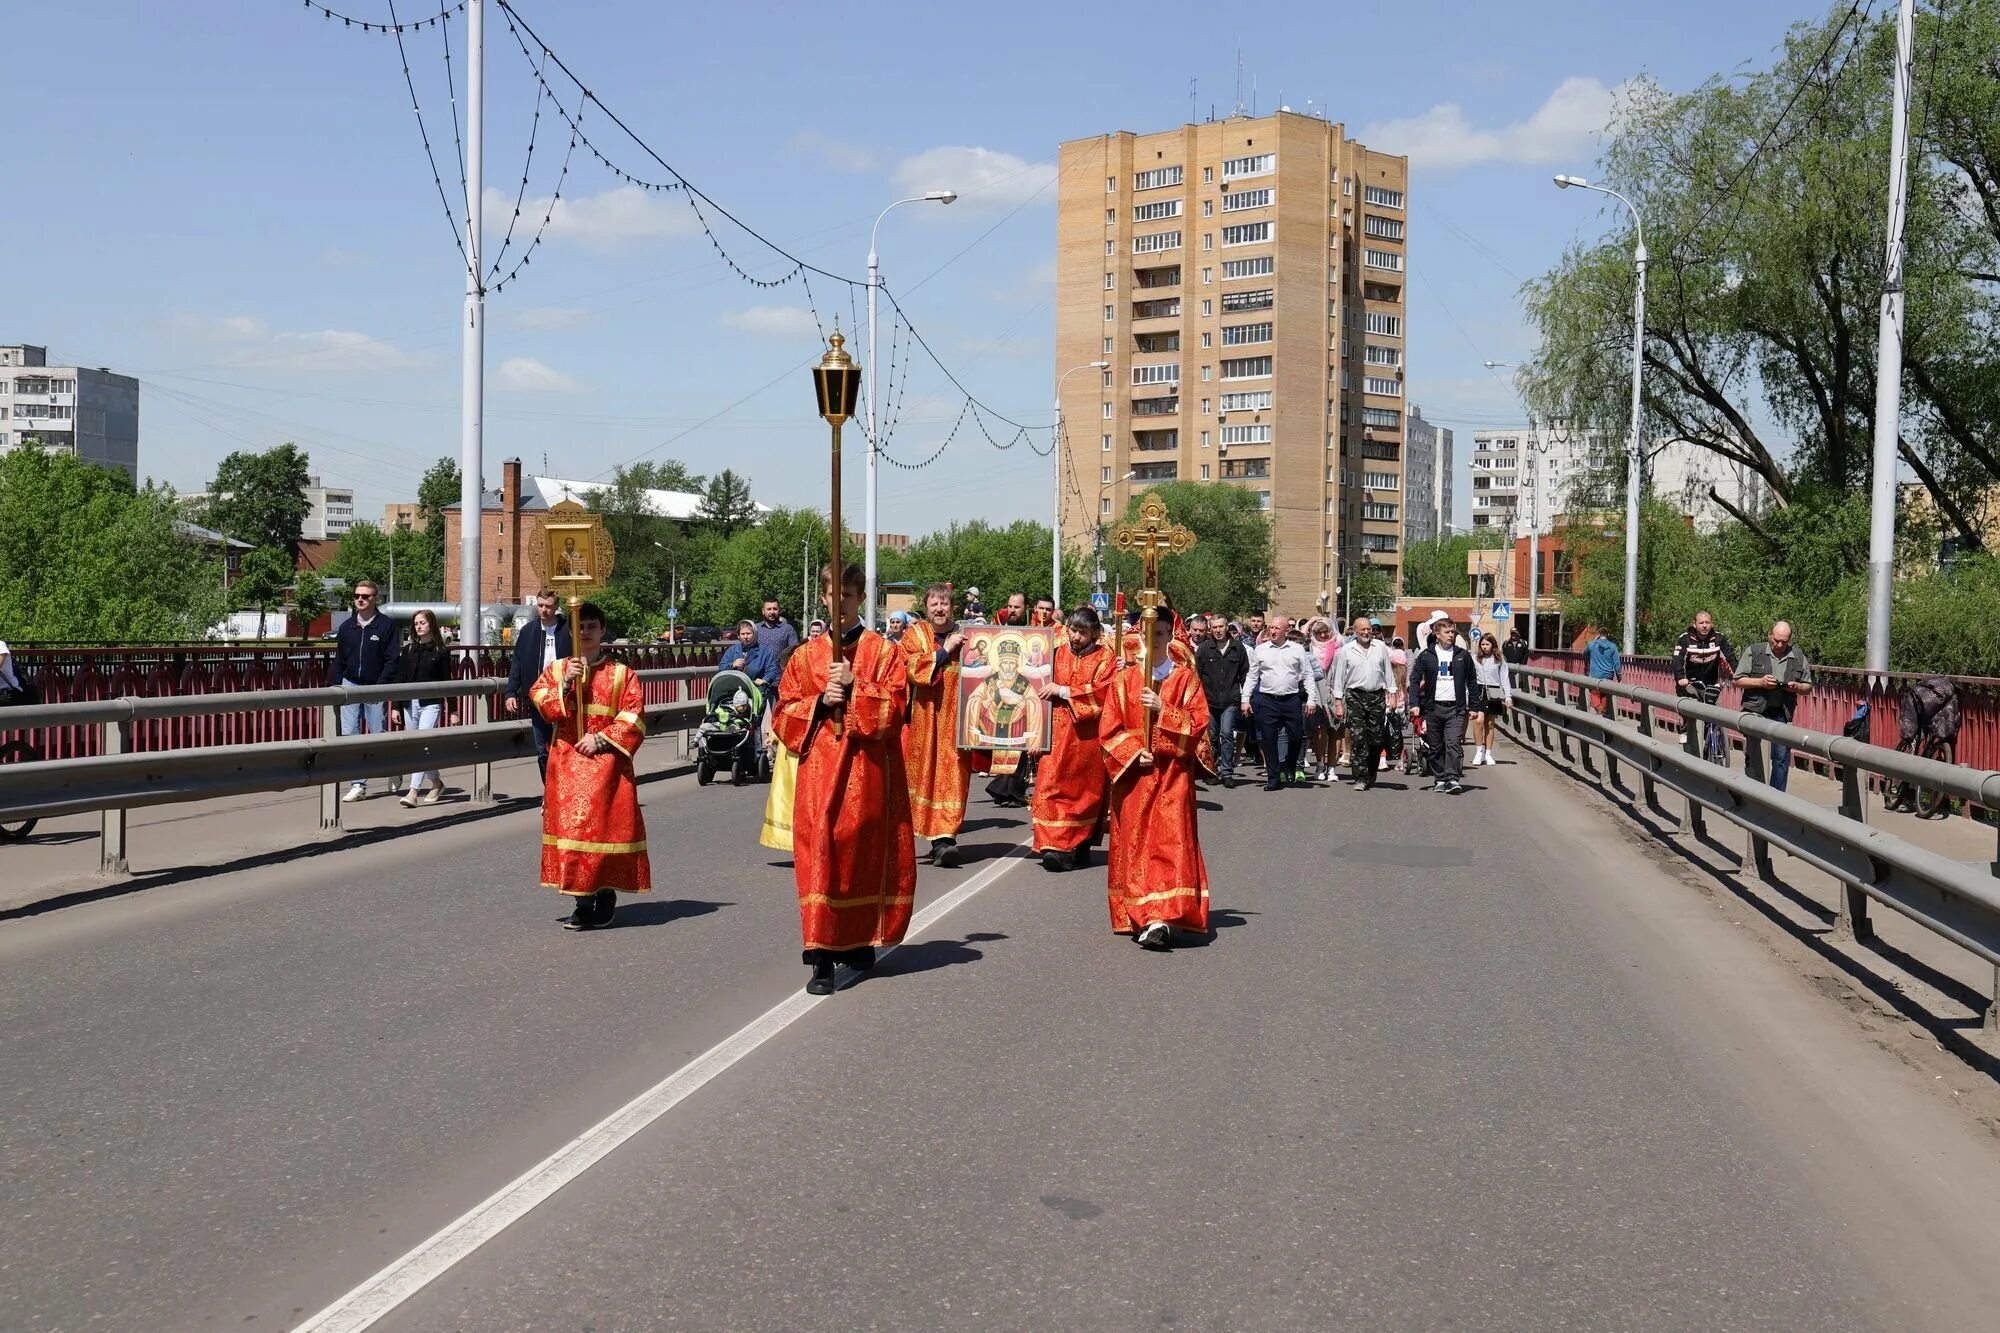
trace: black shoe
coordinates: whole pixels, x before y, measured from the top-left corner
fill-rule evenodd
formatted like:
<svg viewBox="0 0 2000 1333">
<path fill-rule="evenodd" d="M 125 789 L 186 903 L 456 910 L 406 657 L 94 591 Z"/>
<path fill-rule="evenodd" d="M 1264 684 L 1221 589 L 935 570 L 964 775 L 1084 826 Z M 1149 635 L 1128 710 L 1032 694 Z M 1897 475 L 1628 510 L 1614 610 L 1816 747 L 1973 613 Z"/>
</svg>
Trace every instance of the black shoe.
<svg viewBox="0 0 2000 1333">
<path fill-rule="evenodd" d="M 564 929 L 573 931 L 590 929 L 595 914 L 594 895 L 582 895 L 573 897 L 573 910 L 569 916 L 562 919 L 561 924 Z"/>
<path fill-rule="evenodd" d="M 610 925 L 615 914 L 617 899 L 616 890 L 605 889 L 597 892 L 594 896 L 594 928 L 604 928 Z"/>
<path fill-rule="evenodd" d="M 935 864 L 944 868 L 957 868 L 961 862 L 960 851 L 954 839 L 948 838 L 940 838 L 932 842 L 932 858 Z"/>
<path fill-rule="evenodd" d="M 1447 794 L 1456 795 L 1463 794 L 1465 789 L 1461 782 L 1455 779 L 1450 779 L 1444 785 L 1444 789 Z"/>
<path fill-rule="evenodd" d="M 1172 927 L 1164 922 L 1155 922 L 1137 933 L 1135 938 L 1141 947 L 1153 951 L 1170 951 L 1173 943 Z"/>
<path fill-rule="evenodd" d="M 817 996 L 831 995 L 835 990 L 835 967 L 831 962 L 821 961 L 813 965 L 812 974 L 805 988 L 806 993 Z"/>
<path fill-rule="evenodd" d="M 1040 856 L 1044 870 L 1051 872 L 1060 872 L 1070 869 L 1073 863 L 1072 854 L 1056 849 L 1045 849 Z"/>
<path fill-rule="evenodd" d="M 876 952 L 873 946 L 862 946 L 844 953 L 839 960 L 840 964 L 859 972 L 871 971 L 876 964 Z"/>
</svg>

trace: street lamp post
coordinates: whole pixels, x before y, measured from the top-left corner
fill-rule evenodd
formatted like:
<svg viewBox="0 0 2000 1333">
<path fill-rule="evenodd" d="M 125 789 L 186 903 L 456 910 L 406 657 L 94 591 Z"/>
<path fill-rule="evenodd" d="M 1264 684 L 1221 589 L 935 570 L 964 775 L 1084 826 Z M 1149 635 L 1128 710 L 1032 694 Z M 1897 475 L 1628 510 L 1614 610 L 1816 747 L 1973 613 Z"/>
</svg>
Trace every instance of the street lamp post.
<svg viewBox="0 0 2000 1333">
<path fill-rule="evenodd" d="M 1635 226 L 1636 242 L 1634 251 L 1635 285 L 1630 436 L 1627 444 L 1626 523 L 1623 652 L 1628 658 L 1636 652 L 1636 609 L 1640 492 L 1642 467 L 1641 418 L 1647 252 L 1643 236 L 1643 222 L 1635 205 L 1619 192 L 1576 176 L 1558 175 L 1553 178 L 1557 188 L 1581 188 L 1615 197 L 1628 208 Z"/>
<path fill-rule="evenodd" d="M 1064 438 L 1062 390 L 1069 376 L 1083 370 L 1105 370 L 1111 363 L 1102 359 L 1066 370 L 1059 376 L 1055 398 L 1056 427 L 1052 440 L 1051 454 L 1055 462 L 1052 519 L 1052 600 L 1058 612 L 1063 610 L 1061 588 L 1062 543 L 1061 522 L 1061 472 L 1063 464 L 1062 446 Z"/>
<path fill-rule="evenodd" d="M 933 202 L 949 205 L 957 199 L 956 191 L 945 189 L 897 200 L 881 211 L 872 229 L 867 262 L 867 356 L 866 431 L 869 447 L 867 455 L 864 527 L 864 569 L 865 575 L 864 622 L 872 628 L 876 622 L 878 517 L 877 512 L 878 477 L 877 388 L 881 381 L 877 363 L 877 308 L 880 283 L 879 262 L 876 239 L 883 218 L 895 208 L 908 203 Z"/>
<path fill-rule="evenodd" d="M 1539 497 L 1544 471 L 1536 465 L 1545 446 L 1537 439 L 1534 420 L 1530 415 L 1527 434 L 1528 452 L 1522 472 L 1524 479 L 1531 473 L 1537 474 L 1528 479 L 1530 494 L 1530 576 L 1528 584 L 1528 643 L 1531 651 L 1538 650 L 1539 544 Z M 1482 364 L 1490 371 L 1502 368 L 1518 369 L 1513 363 L 1488 360 Z M 1519 485 L 1517 481 L 1516 502 L 1518 509 Z M 1511 546 L 1511 524 L 1508 538 Z"/>
<path fill-rule="evenodd" d="M 1103 593 L 1104 570 L 1102 557 L 1104 542 L 1104 525 L 1102 520 L 1104 493 L 1110 486 L 1133 480 L 1136 476 L 1136 470 L 1126 473 L 1113 481 L 1101 482 L 1099 500 L 1095 549 L 1094 592 Z"/>
</svg>

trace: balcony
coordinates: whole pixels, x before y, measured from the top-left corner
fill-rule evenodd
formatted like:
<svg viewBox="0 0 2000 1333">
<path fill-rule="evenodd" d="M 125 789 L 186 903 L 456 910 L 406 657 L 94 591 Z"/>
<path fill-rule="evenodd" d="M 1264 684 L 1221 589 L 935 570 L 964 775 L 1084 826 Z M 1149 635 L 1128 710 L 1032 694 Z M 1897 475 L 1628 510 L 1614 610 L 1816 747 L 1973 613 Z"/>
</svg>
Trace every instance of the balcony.
<svg viewBox="0 0 2000 1333">
<path fill-rule="evenodd" d="M 1179 331 L 1174 332 L 1135 334 L 1135 351 L 1139 353 L 1158 353 L 1179 351 L 1181 346 Z"/>
<path fill-rule="evenodd" d="M 1137 320 L 1164 318 L 1178 318 L 1181 313 L 1182 302 L 1179 297 L 1170 298 L 1135 301 L 1132 308 L 1132 317 Z"/>
<path fill-rule="evenodd" d="M 1391 461 L 1400 459 L 1400 445 L 1369 441 L 1363 443 L 1361 452 L 1364 458 Z"/>
<path fill-rule="evenodd" d="M 1161 430 L 1137 431 L 1133 435 L 1132 452 L 1172 452 L 1178 449 L 1178 429 L 1173 429 Z"/>
<path fill-rule="evenodd" d="M 1224 479 L 1236 480 L 1247 479 L 1267 479 L 1271 476 L 1269 459 L 1233 459 L 1222 461 L 1220 476 Z"/>
<path fill-rule="evenodd" d="M 1133 480 L 1141 482 L 1166 481 L 1176 480 L 1178 476 L 1178 468 L 1176 463 L 1153 463 L 1136 465 L 1132 468 Z"/>
<path fill-rule="evenodd" d="M 1178 287 L 1182 280 L 1180 265 L 1171 265 L 1146 268 L 1140 268 L 1135 271 L 1135 287 L 1144 290 Z"/>
<path fill-rule="evenodd" d="M 1179 414 L 1179 401 L 1178 394 L 1137 399 L 1132 402 L 1132 416 L 1137 417 L 1155 417 Z"/>
</svg>

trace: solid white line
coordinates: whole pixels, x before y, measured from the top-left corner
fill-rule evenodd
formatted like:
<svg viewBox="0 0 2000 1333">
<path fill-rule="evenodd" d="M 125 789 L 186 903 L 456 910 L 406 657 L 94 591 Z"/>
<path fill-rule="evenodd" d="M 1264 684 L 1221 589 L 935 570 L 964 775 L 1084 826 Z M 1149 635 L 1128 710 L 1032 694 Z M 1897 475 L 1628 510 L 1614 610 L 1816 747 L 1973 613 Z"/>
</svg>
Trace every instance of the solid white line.
<svg viewBox="0 0 2000 1333">
<path fill-rule="evenodd" d="M 295 1333 L 352 1333 L 366 1329 L 510 1226 L 617 1148 L 830 997 L 809 996 L 801 990 L 653 1086 L 297 1327 Z M 905 940 L 914 939 L 1024 860 L 1011 853 L 927 906 L 912 921 Z"/>
</svg>

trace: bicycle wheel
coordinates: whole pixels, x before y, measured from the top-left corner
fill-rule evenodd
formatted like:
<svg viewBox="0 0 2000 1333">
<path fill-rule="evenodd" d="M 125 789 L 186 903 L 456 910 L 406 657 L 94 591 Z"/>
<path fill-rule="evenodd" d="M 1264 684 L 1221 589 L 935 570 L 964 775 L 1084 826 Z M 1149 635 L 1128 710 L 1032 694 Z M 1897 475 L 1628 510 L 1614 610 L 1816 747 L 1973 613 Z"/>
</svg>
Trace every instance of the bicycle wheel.
<svg viewBox="0 0 2000 1333">
<path fill-rule="evenodd" d="M 1951 810 L 1951 799 L 1943 793 L 1919 786 L 1915 793 L 1916 812 L 1920 818 L 1927 819 L 1949 814 Z M 1920 751 L 1923 757 L 1947 764 L 1955 763 L 1955 743 L 1932 738 L 1923 744 Z"/>
<path fill-rule="evenodd" d="M 37 761 L 42 757 L 40 751 L 26 740 L 16 740 L 0 744 L 0 764 Z M 19 841 L 29 836 L 38 821 L 33 818 L 9 823 L 0 823 L 0 840 Z"/>
</svg>

